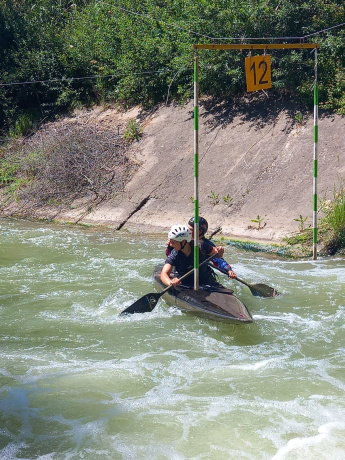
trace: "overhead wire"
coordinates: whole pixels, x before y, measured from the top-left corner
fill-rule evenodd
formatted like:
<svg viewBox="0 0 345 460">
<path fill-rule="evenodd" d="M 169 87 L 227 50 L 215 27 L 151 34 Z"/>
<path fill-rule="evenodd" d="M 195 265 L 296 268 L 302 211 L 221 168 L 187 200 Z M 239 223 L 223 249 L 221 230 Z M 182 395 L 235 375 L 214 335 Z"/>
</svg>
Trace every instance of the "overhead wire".
<svg viewBox="0 0 345 460">
<path fill-rule="evenodd" d="M 278 40 L 289 39 L 294 39 L 299 40 L 303 37 L 268 37 L 264 38 L 242 37 L 215 37 L 200 33 L 183 27 L 172 23 L 169 23 L 160 19 L 155 18 L 147 14 L 135 12 L 119 6 L 106 3 L 103 4 L 110 6 L 122 11 L 132 14 L 132 15 L 144 17 L 151 20 L 159 22 L 165 25 L 174 27 L 181 30 L 185 31 L 193 35 L 196 35 L 207 39 L 214 40 L 261 40 L 265 39 L 269 40 L 280 39 Z"/>
<path fill-rule="evenodd" d="M 175 24 L 166 22 L 161 19 L 157 19 L 146 13 L 139 13 L 119 6 L 104 2 L 103 4 L 117 9 L 133 15 L 138 16 L 144 17 L 151 20 L 159 22 L 165 25 L 174 27 L 187 32 L 191 34 L 203 37 L 208 39 L 215 40 L 303 40 L 308 37 L 322 33 L 326 31 L 334 29 L 345 25 L 345 23 L 340 24 L 315 32 L 307 35 L 299 36 L 293 36 L 271 37 L 217 37 L 211 36 L 194 31 Z"/>
<path fill-rule="evenodd" d="M 307 38 L 312 36 L 315 35 L 325 32 L 326 32 L 333 29 L 343 26 L 345 26 L 345 23 L 341 23 L 343 24 L 340 24 L 324 29 L 317 32 L 315 32 L 311 34 L 305 35 L 304 38 Z"/>
<path fill-rule="evenodd" d="M 303 41 L 307 38 L 344 26 L 345 26 L 345 23 L 338 24 L 303 36 L 262 37 L 215 37 L 200 33 L 187 28 L 152 17 L 149 13 L 139 13 L 107 2 L 103 2 L 103 5 L 115 8 L 128 14 L 141 17 L 155 21 L 160 22 L 169 27 L 173 27 L 187 32 L 192 35 L 195 35 L 210 40 L 238 40 L 242 41 L 271 40 L 298 40 Z M 104 78 L 114 78 L 132 75 L 145 75 L 159 73 L 168 73 L 173 71 L 169 69 L 164 70 L 123 73 L 119 74 L 97 75 L 78 77 L 65 77 L 42 80 L 35 80 L 19 82 L 0 83 L 0 87 L 5 87 L 21 85 L 56 82 L 68 82 L 80 80 L 86 80 Z M 173 80 L 175 79 L 180 70 L 173 76 Z"/>
<path fill-rule="evenodd" d="M 0 83 L 0 87 L 5 86 L 24 85 L 29 84 L 45 83 L 54 82 L 70 82 L 76 80 L 82 80 L 102 78 L 115 78 L 124 76 L 135 75 L 141 75 L 161 73 L 168 73 L 172 70 L 164 69 L 166 70 L 148 71 L 138 72 L 122 73 L 118 74 L 98 75 L 79 77 L 65 77 L 57 78 L 42 80 L 33 80 L 20 82 L 4 83 Z"/>
</svg>

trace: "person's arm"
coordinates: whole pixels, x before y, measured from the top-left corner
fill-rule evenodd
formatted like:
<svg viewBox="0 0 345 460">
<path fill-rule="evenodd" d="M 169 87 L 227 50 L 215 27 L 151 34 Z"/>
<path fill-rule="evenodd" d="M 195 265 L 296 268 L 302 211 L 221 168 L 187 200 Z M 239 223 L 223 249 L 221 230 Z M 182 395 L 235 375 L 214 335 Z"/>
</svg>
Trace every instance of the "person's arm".
<svg viewBox="0 0 345 460">
<path fill-rule="evenodd" d="M 212 261 L 213 265 L 227 272 L 229 278 L 236 278 L 237 276 L 235 273 L 232 269 L 231 265 L 221 256 L 218 258 L 213 258 Z M 211 245 L 211 246 L 215 246 L 213 242 L 211 240 L 207 240 L 207 243 Z M 224 254 L 224 248 L 220 247 L 223 251 Z M 220 251 L 219 254 L 220 256 Z"/>
<path fill-rule="evenodd" d="M 229 278 L 236 278 L 237 276 L 233 270 L 232 269 L 231 265 L 222 258 L 214 258 L 212 261 L 215 266 L 227 272 Z"/>
<path fill-rule="evenodd" d="M 208 257 L 214 254 L 214 255 L 218 255 L 220 258 L 223 257 L 224 252 L 224 248 L 221 246 L 217 247 L 212 243 L 208 241 L 202 240 L 200 243 L 200 248 L 201 252 L 208 256 Z"/>
<path fill-rule="evenodd" d="M 177 278 L 176 277 L 172 279 L 170 278 L 170 274 L 172 270 L 173 266 L 171 264 L 167 263 L 165 263 L 162 269 L 160 277 L 161 280 L 165 285 L 170 286 L 168 285 L 176 286 L 182 282 Z"/>
<path fill-rule="evenodd" d="M 212 259 L 212 261 L 213 265 L 227 271 L 231 270 L 231 266 L 225 259 L 221 257 L 217 258 L 216 257 Z M 212 246 L 216 246 L 212 240 L 205 238 L 203 240 Z"/>
<path fill-rule="evenodd" d="M 227 271 L 231 269 L 231 267 L 229 263 L 223 258 L 214 258 L 212 261 L 215 266 L 223 270 L 225 270 Z"/>
<path fill-rule="evenodd" d="M 226 267 L 222 268 L 228 272 L 228 277 L 231 279 L 233 279 L 237 277 L 237 276 L 228 263 L 223 259 L 224 249 L 223 247 L 216 247 L 216 253 L 220 256 L 219 260 L 223 262 Z"/>
</svg>

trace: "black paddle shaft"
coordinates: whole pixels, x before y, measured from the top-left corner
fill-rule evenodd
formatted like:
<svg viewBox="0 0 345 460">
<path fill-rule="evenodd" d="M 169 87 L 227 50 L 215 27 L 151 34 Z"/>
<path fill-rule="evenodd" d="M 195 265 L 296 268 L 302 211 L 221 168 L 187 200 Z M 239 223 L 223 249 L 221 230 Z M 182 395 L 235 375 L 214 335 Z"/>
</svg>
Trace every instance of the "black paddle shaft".
<svg viewBox="0 0 345 460">
<path fill-rule="evenodd" d="M 154 308 L 158 302 L 161 296 L 167 291 L 174 286 L 170 285 L 158 293 L 150 293 L 145 295 L 139 299 L 134 303 L 119 314 L 121 315 L 128 314 L 151 312 Z M 200 267 L 206 264 L 212 260 L 218 254 L 214 254 L 198 265 Z M 184 279 L 193 273 L 194 269 L 193 268 L 181 277 L 180 280 Z"/>
</svg>

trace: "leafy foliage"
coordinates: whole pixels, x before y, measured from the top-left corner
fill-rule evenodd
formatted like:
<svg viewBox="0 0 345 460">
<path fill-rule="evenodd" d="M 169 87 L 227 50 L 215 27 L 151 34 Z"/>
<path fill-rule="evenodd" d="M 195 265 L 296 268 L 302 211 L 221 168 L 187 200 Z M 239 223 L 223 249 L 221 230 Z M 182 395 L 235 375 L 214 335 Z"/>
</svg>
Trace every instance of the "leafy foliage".
<svg viewBox="0 0 345 460">
<path fill-rule="evenodd" d="M 332 200 L 321 200 L 321 211 L 325 214 L 322 220 L 322 224 L 328 229 L 329 229 L 327 237 L 325 240 L 325 251 L 333 256 L 340 248 L 345 248 L 345 190 L 343 185 L 340 185 L 338 189 L 334 187 Z"/>
<path fill-rule="evenodd" d="M 268 0 L 216 0 L 212 2 L 188 0 L 145 0 L 138 2 L 131 0 L 109 0 L 105 3 L 94 0 L 3 0 L 0 5 L 0 56 L 2 64 L 2 83 L 9 86 L 0 86 L 0 125 L 6 132 L 21 115 L 44 119 L 76 106 L 107 102 L 118 102 L 126 105 L 139 104 L 149 106 L 173 98 L 185 99 L 191 96 L 193 55 L 192 44 L 197 43 L 217 43 L 234 42 L 236 37 L 247 43 L 259 36 L 265 43 L 272 42 L 271 37 L 282 37 L 280 42 L 293 41 L 285 37 L 306 37 L 306 41 L 320 42 L 318 71 L 320 86 L 320 105 L 326 109 L 345 114 L 345 46 L 342 28 L 333 27 L 345 22 L 345 6 L 343 0 L 292 0 L 288 1 Z M 245 91 L 244 54 L 238 51 L 203 51 L 199 53 L 200 67 L 200 89 L 202 93 L 219 96 L 241 94 Z M 279 91 L 289 91 L 307 106 L 313 105 L 314 55 L 307 51 L 291 51 L 271 50 L 274 87 Z M 15 83 L 36 81 L 32 83 L 10 85 Z"/>
<path fill-rule="evenodd" d="M 139 141 L 140 137 L 142 133 L 142 130 L 140 126 L 135 119 L 131 119 L 128 124 L 123 137 L 130 142 L 134 140 Z"/>
<path fill-rule="evenodd" d="M 324 198 L 320 200 L 320 205 L 319 210 L 323 216 L 319 219 L 317 232 L 318 236 L 318 243 L 322 245 L 322 254 L 333 255 L 340 252 L 344 253 L 345 245 L 345 189 L 342 182 L 338 187 L 334 186 L 333 195 L 332 199 L 328 199 Z M 304 228 L 305 219 L 300 214 L 300 218 L 293 219 L 299 223 L 299 229 L 301 233 L 284 238 L 285 242 L 290 245 L 300 245 L 306 248 L 310 248 L 313 242 L 313 228 Z"/>
</svg>

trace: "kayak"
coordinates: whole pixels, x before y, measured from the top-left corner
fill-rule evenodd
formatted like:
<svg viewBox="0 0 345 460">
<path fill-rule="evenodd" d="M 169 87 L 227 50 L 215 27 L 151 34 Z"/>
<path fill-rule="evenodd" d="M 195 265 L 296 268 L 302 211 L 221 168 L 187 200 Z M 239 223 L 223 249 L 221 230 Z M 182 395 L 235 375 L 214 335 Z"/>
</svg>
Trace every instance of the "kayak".
<svg viewBox="0 0 345 460">
<path fill-rule="evenodd" d="M 249 311 L 243 302 L 239 298 L 234 295 L 234 291 L 221 285 L 220 287 L 208 286 L 200 286 L 198 291 L 186 286 L 180 285 L 166 291 L 162 297 L 169 305 L 177 307 L 185 312 L 219 321 L 235 323 L 252 323 L 253 319 Z M 160 264 L 155 267 L 153 274 L 153 278 L 155 289 L 160 292 L 167 286 L 160 280 L 160 273 L 164 264 Z"/>
</svg>

